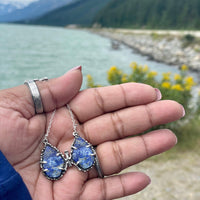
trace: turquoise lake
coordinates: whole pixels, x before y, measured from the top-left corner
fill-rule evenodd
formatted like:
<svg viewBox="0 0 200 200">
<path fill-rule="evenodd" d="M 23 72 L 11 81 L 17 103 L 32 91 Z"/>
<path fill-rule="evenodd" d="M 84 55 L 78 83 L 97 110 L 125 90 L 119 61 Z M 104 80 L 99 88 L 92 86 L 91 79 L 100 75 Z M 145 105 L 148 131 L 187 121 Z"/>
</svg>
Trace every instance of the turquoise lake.
<svg viewBox="0 0 200 200">
<path fill-rule="evenodd" d="M 112 49 L 111 40 L 83 30 L 75 30 L 55 27 L 35 26 L 22 25 L 4 24 L 0 24 L 0 90 L 18 85 L 23 84 L 24 80 L 43 77 L 46 76 L 49 78 L 57 77 L 63 74 L 71 68 L 82 64 L 84 80 L 82 88 L 86 88 L 86 75 L 91 74 L 94 78 L 96 83 L 104 85 L 107 85 L 106 73 L 110 67 L 114 65 L 126 72 L 131 72 L 129 65 L 132 61 L 142 65 L 147 64 L 151 70 L 157 70 L 159 73 L 171 71 L 177 74 L 178 70 L 178 66 L 171 66 L 153 61 L 148 60 L 148 58 L 135 53 L 132 49 L 124 45 L 120 45 L 120 49 L 116 50 Z"/>
</svg>

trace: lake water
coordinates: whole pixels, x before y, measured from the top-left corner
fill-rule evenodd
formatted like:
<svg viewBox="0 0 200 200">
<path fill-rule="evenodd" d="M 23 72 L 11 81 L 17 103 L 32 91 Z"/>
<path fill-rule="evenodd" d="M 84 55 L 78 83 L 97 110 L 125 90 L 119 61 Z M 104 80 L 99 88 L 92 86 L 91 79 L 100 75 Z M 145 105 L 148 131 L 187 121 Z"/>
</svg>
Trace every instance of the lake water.
<svg viewBox="0 0 200 200">
<path fill-rule="evenodd" d="M 23 83 L 25 79 L 29 79 L 38 78 L 46 76 L 49 78 L 57 77 L 63 74 L 71 68 L 82 64 L 84 79 L 82 88 L 86 88 L 86 75 L 91 74 L 94 78 L 96 83 L 104 85 L 107 85 L 106 76 L 106 72 L 111 66 L 115 65 L 126 72 L 131 72 L 129 65 L 133 60 L 134 61 L 142 65 L 146 64 L 153 70 L 160 72 L 160 73 L 170 71 L 177 73 L 179 69 L 175 66 L 169 66 L 165 64 L 151 61 L 146 57 L 133 52 L 133 50 L 126 46 L 121 45 L 119 50 L 115 50 L 111 48 L 111 40 L 91 33 L 83 30 L 73 30 L 64 28 L 37 26 L 16 25 L 8 24 L 0 24 L 0 89 L 2 89 L 15 86 Z"/>
</svg>

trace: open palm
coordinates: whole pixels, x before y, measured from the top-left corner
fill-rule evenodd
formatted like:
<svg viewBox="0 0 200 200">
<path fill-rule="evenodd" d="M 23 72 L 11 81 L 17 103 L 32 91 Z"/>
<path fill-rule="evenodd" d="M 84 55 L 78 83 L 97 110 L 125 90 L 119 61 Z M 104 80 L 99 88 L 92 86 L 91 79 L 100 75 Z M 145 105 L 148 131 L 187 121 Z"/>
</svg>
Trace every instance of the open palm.
<svg viewBox="0 0 200 200">
<path fill-rule="evenodd" d="M 0 91 L 0 148 L 9 161 L 21 175 L 33 199 L 39 200 L 49 199 L 47 200 L 86 199 L 111 199 L 133 194 L 141 190 L 150 183 L 150 179 L 143 173 L 135 172 L 119 175 L 114 175 L 122 170 L 151 156 L 167 150 L 176 144 L 176 136 L 170 130 L 159 130 L 153 131 L 141 136 L 131 137 L 130 136 L 139 134 L 158 124 L 164 124 L 178 119 L 183 116 L 183 109 L 181 105 L 173 101 L 157 101 L 159 96 L 158 91 L 148 85 L 133 83 L 99 88 L 97 89 L 89 89 L 79 92 L 82 77 L 80 70 L 73 70 L 59 78 L 50 80 L 46 82 L 37 82 L 39 88 L 41 93 L 43 103 L 46 114 L 35 115 L 34 109 L 30 93 L 27 86 L 23 85 L 12 89 L 4 90 Z M 74 138 L 72 134 L 73 130 L 71 118 L 65 104 L 69 103 L 78 123 L 78 130 L 79 134 L 93 145 L 97 147 L 96 151 L 104 173 L 106 178 L 100 179 L 95 168 L 86 173 L 79 171 L 75 166 L 68 168 L 62 179 L 55 181 L 49 181 L 42 173 L 39 165 L 40 155 L 43 145 L 42 141 L 53 110 L 57 109 L 48 139 L 51 144 L 55 146 L 62 152 L 66 150 L 70 151 L 71 146 Z"/>
</svg>

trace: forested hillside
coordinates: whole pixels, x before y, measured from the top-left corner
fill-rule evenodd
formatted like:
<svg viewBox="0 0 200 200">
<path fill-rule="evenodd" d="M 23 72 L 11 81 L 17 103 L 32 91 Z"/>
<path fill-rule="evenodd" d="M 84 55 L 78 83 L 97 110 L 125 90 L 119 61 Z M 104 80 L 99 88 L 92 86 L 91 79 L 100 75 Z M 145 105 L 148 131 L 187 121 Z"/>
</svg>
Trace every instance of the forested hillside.
<svg viewBox="0 0 200 200">
<path fill-rule="evenodd" d="M 16 5 L 13 5 L 10 0 L 10 4 L 2 4 L 0 0 L 0 22 L 14 22 L 21 21 L 25 20 L 25 21 L 33 19 L 45 14 L 51 11 L 59 8 L 68 4 L 72 2 L 72 0 L 58 0 L 60 1 L 54 0 L 42 0 L 34 1 L 26 6 L 23 6 L 23 1 L 19 2 L 19 1 L 16 1 Z"/>
<path fill-rule="evenodd" d="M 136 28 L 142 28 L 165 29 L 200 29 L 200 0 L 112 0 L 107 6 L 98 13 L 93 22 L 94 23 L 98 23 L 105 27 L 113 27 Z"/>
<path fill-rule="evenodd" d="M 79 0 L 76 2 L 71 4 L 50 12 L 42 17 L 32 21 L 29 23 L 36 24 L 52 25 L 57 26 L 64 26 L 70 24 L 75 24 L 88 26 L 91 25 L 92 21 L 93 21 L 94 17 L 98 12 L 100 10 L 108 4 L 111 0 Z"/>
</svg>

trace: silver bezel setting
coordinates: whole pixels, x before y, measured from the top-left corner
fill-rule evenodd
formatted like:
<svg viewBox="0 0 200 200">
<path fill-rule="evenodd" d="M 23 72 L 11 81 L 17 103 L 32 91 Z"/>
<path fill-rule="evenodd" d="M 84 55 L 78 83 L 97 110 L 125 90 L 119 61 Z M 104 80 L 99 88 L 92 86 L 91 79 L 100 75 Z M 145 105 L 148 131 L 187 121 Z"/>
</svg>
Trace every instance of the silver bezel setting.
<svg viewBox="0 0 200 200">
<path fill-rule="evenodd" d="M 77 137 L 81 137 L 83 139 L 82 137 L 78 135 L 78 133 L 73 137 L 75 137 L 73 143 L 71 147 L 71 153 L 70 151 L 71 155 L 71 159 L 70 160 L 71 164 L 72 164 L 77 167 L 79 171 L 86 172 L 88 172 L 92 167 L 93 169 L 93 165 L 94 167 L 96 163 L 96 152 L 94 148 L 88 141 L 84 139 L 88 144 L 88 145 L 92 150 L 94 155 L 90 155 L 93 156 L 94 156 L 94 161 L 92 165 L 88 169 L 84 169 L 79 166 L 78 167 L 79 162 L 78 164 L 73 161 L 72 159 L 72 155 L 74 148 L 74 144 Z"/>
<path fill-rule="evenodd" d="M 44 176 L 48 178 L 50 180 L 58 180 L 66 173 L 69 161 L 67 157 L 66 159 L 65 156 L 54 146 L 47 142 L 44 145 L 44 147 L 41 152 L 40 159 L 40 167 L 42 171 Z M 45 172 L 46 172 L 44 168 L 43 167 L 44 162 L 43 159 L 44 152 L 47 145 L 48 145 L 54 149 L 55 149 L 58 154 L 58 155 L 62 157 L 64 161 L 64 165 L 62 170 L 61 168 L 62 171 L 59 177 L 53 178 L 48 176 Z"/>
</svg>

